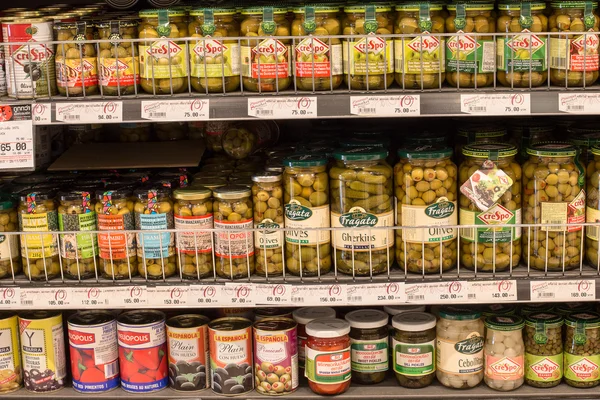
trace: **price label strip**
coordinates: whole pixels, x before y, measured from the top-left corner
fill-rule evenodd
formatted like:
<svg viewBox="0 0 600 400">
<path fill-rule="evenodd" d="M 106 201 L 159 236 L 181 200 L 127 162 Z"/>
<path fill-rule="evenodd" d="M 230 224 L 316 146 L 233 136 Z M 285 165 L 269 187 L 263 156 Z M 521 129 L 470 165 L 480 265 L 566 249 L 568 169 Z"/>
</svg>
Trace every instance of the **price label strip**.
<svg viewBox="0 0 600 400">
<path fill-rule="evenodd" d="M 229 305 L 222 296 L 223 292 L 223 285 L 190 285 L 188 292 L 188 299 L 187 303 L 189 306 L 206 307 L 211 307 Z"/>
<path fill-rule="evenodd" d="M 487 116 L 494 115 L 500 116 L 523 115 L 528 115 L 531 113 L 530 94 L 502 94 L 464 94 L 460 96 L 461 106 L 461 112 L 466 114 Z"/>
<path fill-rule="evenodd" d="M 299 306 L 322 306 L 326 305 L 331 306 L 342 305 L 346 305 L 348 301 L 348 294 L 346 285 L 342 284 L 332 284 L 328 285 L 294 285 L 292 293 L 292 303 Z"/>
<path fill-rule="evenodd" d="M 123 122 L 123 103 L 120 101 L 109 101 L 105 102 L 87 102 L 65 103 L 56 103 L 56 120 L 61 122 L 72 123 L 112 123 Z"/>
<path fill-rule="evenodd" d="M 20 306 L 31 309 L 41 309 L 68 308 L 75 305 L 73 302 L 73 298 L 72 289 L 63 287 L 59 288 L 21 288 L 20 297 Z"/>
<path fill-rule="evenodd" d="M 4 287 L 0 289 L 0 309 L 11 309 L 21 306 L 21 287 Z"/>
<path fill-rule="evenodd" d="M 484 303 L 509 302 L 518 301 L 517 286 L 517 280 L 494 280 L 492 281 L 487 281 L 469 282 L 469 293 L 472 297 L 469 299 L 472 301 Z"/>
<path fill-rule="evenodd" d="M 471 301 L 475 299 L 469 291 L 469 283 L 466 281 L 450 281 L 446 282 L 423 283 L 411 284 L 405 284 L 405 289 L 406 301 L 409 303 L 421 303 L 442 304 L 456 302 L 464 302 Z"/>
<path fill-rule="evenodd" d="M 22 105 L 0 105 L 0 164 L 3 170 L 14 169 L 34 169 L 34 142 L 33 137 L 32 104 L 24 104 Z"/>
<path fill-rule="evenodd" d="M 562 112 L 574 114 L 596 114 L 600 113 L 600 93 L 559 93 L 558 98 L 558 109 Z"/>
<path fill-rule="evenodd" d="M 158 285 L 156 286 L 149 286 L 147 289 L 148 302 L 150 306 L 163 307 L 178 307 L 187 305 L 189 294 L 189 286 L 164 285 L 166 286 Z"/>
<path fill-rule="evenodd" d="M 251 307 L 256 304 L 255 297 L 255 289 L 253 284 L 249 283 L 236 283 L 228 282 L 223 286 L 221 286 L 221 295 L 226 303 L 232 306 L 243 307 Z"/>
<path fill-rule="evenodd" d="M 42 125 L 51 124 L 52 120 L 51 119 L 51 103 L 34 103 L 32 106 L 32 117 L 34 125 Z"/>
<path fill-rule="evenodd" d="M 384 95 L 382 96 L 351 96 L 350 101 L 350 113 L 353 115 L 366 116 L 389 117 L 395 116 L 400 117 L 404 116 L 409 117 L 421 115 L 420 102 L 420 95 Z"/>
<path fill-rule="evenodd" d="M 248 111 L 248 116 L 253 117 L 271 119 L 290 119 L 313 118 L 318 117 L 317 102 L 317 97 L 275 97 L 271 98 L 249 98 L 247 103 Z"/>
<path fill-rule="evenodd" d="M 208 120 L 210 117 L 210 101 L 207 99 L 183 99 L 179 100 L 141 101 L 141 118 L 156 121 L 193 121 Z"/>
<path fill-rule="evenodd" d="M 72 302 L 74 306 L 79 307 L 88 308 L 103 307 L 111 305 L 111 298 L 113 302 L 117 299 L 113 296 L 116 296 L 115 288 L 95 287 L 81 287 L 73 288 L 72 291 L 73 297 Z"/>
<path fill-rule="evenodd" d="M 389 283 L 374 283 L 351 285 L 347 285 L 348 305 L 354 305 L 372 304 L 383 305 L 404 303 L 406 300 L 404 284 L 405 283 L 391 282 Z"/>
<path fill-rule="evenodd" d="M 596 293 L 595 280 L 591 279 L 586 279 L 582 280 L 554 280 L 530 281 L 530 296 L 531 301 L 548 301 L 552 302 L 563 301 L 592 301 L 596 299 Z"/>
<path fill-rule="evenodd" d="M 147 287 L 142 285 L 128 286 L 116 287 L 114 292 L 115 300 L 110 299 L 110 306 L 132 308 L 130 307 L 148 306 L 148 300 Z"/>
<path fill-rule="evenodd" d="M 254 284 L 254 291 L 255 293 L 254 298 L 257 304 L 262 305 L 292 305 L 292 285 L 286 284 Z"/>
</svg>

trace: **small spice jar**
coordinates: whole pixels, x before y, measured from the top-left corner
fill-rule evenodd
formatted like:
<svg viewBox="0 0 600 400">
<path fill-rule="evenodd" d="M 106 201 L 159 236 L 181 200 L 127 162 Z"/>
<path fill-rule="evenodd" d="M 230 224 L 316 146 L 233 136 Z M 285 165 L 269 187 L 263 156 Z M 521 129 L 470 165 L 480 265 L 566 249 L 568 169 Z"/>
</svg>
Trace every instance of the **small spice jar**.
<svg viewBox="0 0 600 400">
<path fill-rule="evenodd" d="M 330 319 L 324 318 L 311 321 L 306 326 L 306 332 L 308 339 L 306 346 L 306 369 L 305 373 L 310 389 L 317 394 L 324 395 L 338 395 L 347 391 L 351 383 L 351 344 L 349 334 L 351 330 L 349 322 L 339 319 Z"/>
<path fill-rule="evenodd" d="M 350 323 L 351 329 L 350 333 L 352 381 L 361 384 L 375 384 L 383 381 L 389 368 L 388 345 L 388 331 L 387 327 L 388 319 L 388 314 L 380 310 L 369 309 L 350 311 L 344 318 Z"/>
<path fill-rule="evenodd" d="M 407 388 L 422 388 L 428 386 L 433 382 L 435 375 L 436 317 L 432 314 L 414 311 L 397 314 L 392 318 L 393 334 L 392 338 L 393 368 L 397 379 L 400 385 Z"/>
<path fill-rule="evenodd" d="M 525 382 L 531 386 L 541 388 L 549 388 L 559 385 L 563 376 L 563 350 L 562 333 L 561 328 L 564 322 L 562 317 L 558 314 L 547 312 L 539 312 L 528 315 L 526 319 L 524 334 L 525 348 Z"/>
<path fill-rule="evenodd" d="M 600 375 L 598 370 L 598 366 L 600 362 L 600 315 L 596 313 L 586 311 L 571 314 L 566 319 L 565 323 L 566 327 L 564 341 L 564 377 L 567 384 L 574 387 L 583 388 L 591 388 L 600 385 Z"/>
<path fill-rule="evenodd" d="M 511 391 L 516 389 L 523 385 L 524 381 L 524 344 L 522 336 L 522 332 L 524 325 L 524 318 L 517 316 L 511 316 L 506 315 L 487 317 L 484 322 L 486 329 L 486 340 L 484 348 L 485 366 L 484 382 L 491 388 L 500 391 Z"/>
<path fill-rule="evenodd" d="M 306 344 L 308 340 L 308 336 L 306 333 L 306 325 L 310 322 L 317 319 L 336 319 L 336 311 L 330 307 L 305 307 L 293 311 L 292 316 L 294 320 L 298 323 L 297 333 L 298 343 L 298 362 L 299 368 L 304 369 L 305 365 Z"/>
<path fill-rule="evenodd" d="M 15 234 L 10 234 L 18 231 L 18 215 L 14 201 L 7 197 L 0 197 L 0 232 L 5 232 L 9 235 L 0 235 L 0 279 L 8 277 L 13 277 L 21 272 L 22 268 L 22 264 L 19 251 L 19 236 Z"/>
</svg>

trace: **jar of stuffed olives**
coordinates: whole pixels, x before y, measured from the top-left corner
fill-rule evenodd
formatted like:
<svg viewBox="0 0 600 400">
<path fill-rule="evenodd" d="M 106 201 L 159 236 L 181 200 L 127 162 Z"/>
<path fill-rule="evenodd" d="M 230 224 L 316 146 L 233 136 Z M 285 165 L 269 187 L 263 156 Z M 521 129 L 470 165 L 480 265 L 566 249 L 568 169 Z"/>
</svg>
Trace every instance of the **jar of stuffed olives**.
<svg viewBox="0 0 600 400">
<path fill-rule="evenodd" d="M 531 386 L 541 388 L 549 388 L 559 385 L 563 376 L 563 351 L 562 332 L 563 318 L 557 314 L 549 312 L 530 313 L 526 318 L 525 328 L 523 337 L 525 342 L 525 382 Z"/>
<path fill-rule="evenodd" d="M 138 22 L 131 19 L 105 21 L 98 23 L 98 31 L 99 39 L 104 40 L 115 40 L 114 42 L 101 42 L 98 44 L 100 51 L 99 55 L 100 77 L 101 90 L 103 95 L 116 96 L 132 95 L 137 93 L 140 80 L 139 72 L 140 70 L 139 64 L 138 43 L 126 41 L 137 37 Z M 125 41 L 118 42 L 114 39 Z"/>
<path fill-rule="evenodd" d="M 554 140 L 556 125 L 553 121 L 542 122 L 537 119 L 525 119 L 509 125 L 508 130 L 510 134 L 511 143 L 515 143 L 519 149 L 519 154 L 517 158 L 523 163 L 528 159 L 527 148 L 532 144 L 537 142 Z"/>
<path fill-rule="evenodd" d="M 241 185 L 227 185 L 213 190 L 214 201 L 213 206 L 214 213 L 215 241 L 216 272 L 219 277 L 231 279 L 246 278 L 255 272 L 253 221 L 253 206 L 251 196 L 252 192 L 248 187 Z"/>
<path fill-rule="evenodd" d="M 565 323 L 566 327 L 564 341 L 564 377 L 567 384 L 574 387 L 587 388 L 598 386 L 600 383 L 600 375 L 598 370 L 598 366 L 600 362 L 600 315 L 596 313 L 587 311 L 573 313 L 566 317 Z"/>
<path fill-rule="evenodd" d="M 587 180 L 587 195 L 586 222 L 591 223 L 595 223 L 600 220 L 600 145 L 594 145 L 591 149 L 593 159 L 588 163 L 586 172 Z M 586 259 L 589 264 L 595 268 L 600 267 L 600 252 L 599 248 L 600 228 L 592 225 L 586 227 Z"/>
<path fill-rule="evenodd" d="M 486 340 L 484 349 L 485 365 L 485 372 L 484 381 L 490 388 L 500 391 L 512 391 L 522 386 L 524 382 L 524 349 L 523 334 L 524 320 L 521 316 L 503 315 L 501 316 L 491 316 L 486 318 L 484 322 L 486 329 Z"/>
<path fill-rule="evenodd" d="M 266 147 L 276 142 L 279 138 L 279 127 L 274 121 L 251 121 L 250 122 L 238 123 L 232 125 L 221 135 L 222 147 L 223 151 L 232 158 L 237 159 L 243 159 L 258 151 L 258 150 Z"/>
<path fill-rule="evenodd" d="M 9 277 L 13 278 L 22 271 L 22 264 L 19 251 L 19 236 L 11 233 L 18 232 L 18 215 L 15 203 L 11 198 L 2 196 L 0 199 L 0 232 L 6 232 L 8 235 L 0 235 L 0 279 Z"/>
<path fill-rule="evenodd" d="M 361 276 L 379 274 L 390 270 L 394 261 L 394 233 L 392 229 L 379 229 L 394 226 L 393 189 L 392 169 L 386 161 L 387 149 L 372 147 L 345 148 L 334 153 L 336 164 L 329 171 L 331 194 L 331 226 L 335 228 L 349 228 L 334 230 L 333 243 L 338 271 L 345 274 Z"/>
<path fill-rule="evenodd" d="M 540 142 L 529 147 L 527 151 L 530 157 L 523 167 L 523 223 L 542 225 L 538 227 L 526 228 L 523 233 L 523 258 L 529 267 L 545 271 L 563 271 L 580 267 L 582 260 L 582 226 L 577 224 L 585 221 L 586 198 L 584 189 L 585 177 L 585 170 L 575 159 L 577 151 L 572 144 L 564 142 Z"/>
<path fill-rule="evenodd" d="M 461 228 L 461 261 L 464 268 L 487 272 L 511 270 L 519 265 L 521 250 L 521 228 L 509 226 L 521 224 L 521 166 L 514 160 L 518 149 L 511 144 L 495 143 L 477 143 L 463 147 L 464 160 L 459 169 L 460 199 L 460 208 L 459 215 L 460 225 L 482 225 L 482 228 Z M 498 224 L 506 226 L 501 228 L 494 228 Z"/>
<path fill-rule="evenodd" d="M 457 130 L 455 138 L 455 147 L 454 151 L 458 162 L 462 162 L 463 156 L 462 150 L 465 145 L 477 143 L 487 143 L 491 142 L 502 143 L 507 141 L 507 130 L 503 126 L 492 124 L 486 124 L 476 123 L 474 124 L 465 124 L 460 126 Z"/>
<path fill-rule="evenodd" d="M 350 334 L 352 381 L 361 384 L 375 384 L 381 382 L 385 379 L 389 367 L 388 344 L 388 328 L 387 330 L 388 317 L 387 313 L 379 310 L 371 309 L 354 310 L 346 314 L 345 319 L 350 323 L 351 329 Z"/>
<path fill-rule="evenodd" d="M 82 41 L 94 39 L 93 28 L 95 27 L 89 22 L 79 21 L 81 22 L 68 22 L 58 23 L 54 25 L 54 40 L 68 42 L 66 43 L 57 45 L 55 61 L 56 65 L 56 79 L 58 91 L 61 95 L 72 97 L 79 96 L 87 96 L 98 93 L 98 69 L 96 48 L 94 44 L 89 43 L 85 44 L 77 43 Z"/>
<path fill-rule="evenodd" d="M 452 152 L 451 148 L 427 145 L 405 148 L 398 151 L 400 161 L 394 168 L 396 199 L 398 203 L 396 225 L 403 228 L 396 231 L 396 257 L 401 267 L 410 272 L 422 274 L 436 273 L 454 268 L 457 261 L 457 228 L 447 227 L 458 225 L 457 196 L 457 167 L 451 160 Z M 430 226 L 430 229 L 410 228 L 412 226 Z"/>
</svg>

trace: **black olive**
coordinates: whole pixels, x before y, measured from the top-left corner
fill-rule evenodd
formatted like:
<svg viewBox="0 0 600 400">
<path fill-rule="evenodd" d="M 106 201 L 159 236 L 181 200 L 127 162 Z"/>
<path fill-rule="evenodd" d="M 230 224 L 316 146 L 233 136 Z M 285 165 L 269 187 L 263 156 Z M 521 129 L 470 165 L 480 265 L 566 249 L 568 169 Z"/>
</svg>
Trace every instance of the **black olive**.
<svg viewBox="0 0 600 400">
<path fill-rule="evenodd" d="M 25 64 L 27 65 L 24 65 L 23 71 L 26 73 L 29 73 L 30 71 L 31 65 L 29 64 Z"/>
<path fill-rule="evenodd" d="M 251 365 L 247 364 L 249 363 L 243 362 L 245 363 L 240 364 L 239 367 L 240 368 L 244 369 L 244 370 Z"/>
<path fill-rule="evenodd" d="M 216 368 L 214 371 L 215 373 L 220 375 L 223 380 L 224 380 L 228 379 L 230 375 L 228 370 L 221 368 Z"/>
<path fill-rule="evenodd" d="M 215 392 L 219 393 L 223 393 L 221 386 L 218 383 L 214 382 L 213 382 L 212 386 L 212 390 Z"/>
<path fill-rule="evenodd" d="M 196 368 L 196 372 L 206 372 L 206 367 L 203 365 L 201 365 Z"/>
<path fill-rule="evenodd" d="M 242 382 L 243 386 L 247 389 L 252 389 L 253 387 L 254 381 L 252 373 L 250 373 L 245 375 Z"/>
<path fill-rule="evenodd" d="M 184 383 L 189 382 L 189 380 L 184 376 L 177 376 L 175 380 L 176 383 L 180 386 Z"/>
<path fill-rule="evenodd" d="M 180 388 L 183 390 L 195 390 L 196 388 L 196 386 L 191 382 L 186 382 L 182 384 Z"/>
<path fill-rule="evenodd" d="M 31 72 L 31 77 L 33 81 L 36 81 L 40 79 L 41 75 L 41 74 L 40 70 L 36 69 Z"/>
<path fill-rule="evenodd" d="M 231 391 L 230 390 L 231 388 L 238 384 L 237 380 L 232 378 L 233 379 L 229 379 L 223 382 L 223 388 L 225 392 Z"/>
<path fill-rule="evenodd" d="M 189 366 L 195 369 L 202 364 L 198 361 L 194 361 L 190 363 L 189 362 Z"/>
<path fill-rule="evenodd" d="M 171 387 L 175 387 L 175 383 L 172 377 L 171 378 L 170 376 L 169 381 Z"/>
<path fill-rule="evenodd" d="M 245 372 L 246 374 L 251 373 L 252 373 L 252 368 L 253 367 L 250 366 L 246 367 Z"/>
<path fill-rule="evenodd" d="M 217 383 L 220 384 L 223 382 L 223 378 L 221 376 L 215 372 L 214 372 L 212 376 L 212 380 Z"/>
<path fill-rule="evenodd" d="M 243 393 L 246 389 L 241 385 L 235 385 L 230 389 L 230 393 L 235 394 Z"/>
<path fill-rule="evenodd" d="M 193 383 L 197 386 L 205 386 L 206 378 L 206 376 L 204 372 L 201 372 L 194 374 Z"/>
</svg>

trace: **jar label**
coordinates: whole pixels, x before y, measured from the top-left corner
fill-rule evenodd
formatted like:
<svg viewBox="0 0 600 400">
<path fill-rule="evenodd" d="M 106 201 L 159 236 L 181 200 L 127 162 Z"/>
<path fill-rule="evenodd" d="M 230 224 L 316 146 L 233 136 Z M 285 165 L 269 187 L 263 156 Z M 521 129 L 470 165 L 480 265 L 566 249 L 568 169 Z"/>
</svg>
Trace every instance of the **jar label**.
<svg viewBox="0 0 600 400">
<path fill-rule="evenodd" d="M 19 239 L 18 235 L 0 235 L 0 261 L 7 261 L 19 257 Z"/>
<path fill-rule="evenodd" d="M 591 223 L 595 223 L 600 222 L 600 210 L 596 209 L 592 207 L 587 207 L 586 212 L 586 222 Z M 600 240 L 600 227 L 596 226 L 586 226 L 586 236 L 592 240 L 596 241 Z"/>
<path fill-rule="evenodd" d="M 283 393 L 288 393 L 293 391 L 299 386 L 298 365 L 298 344 L 296 334 L 296 328 L 287 330 L 267 331 L 254 328 L 254 364 L 259 365 L 270 364 L 279 379 L 279 384 L 284 388 Z M 262 379 L 257 375 L 261 381 L 268 381 L 269 377 L 269 369 L 263 371 L 268 375 L 262 375 Z M 288 381 L 290 385 L 285 385 Z"/>
<path fill-rule="evenodd" d="M 98 76 L 97 61 L 96 57 L 87 57 L 71 59 L 65 58 L 62 54 L 58 54 L 56 58 L 56 67 L 57 83 L 58 87 L 67 88 L 76 88 L 96 86 L 98 85 Z"/>
<path fill-rule="evenodd" d="M 498 203 L 485 212 L 465 210 L 461 208 L 459 212 L 460 225 L 480 225 L 485 228 L 461 228 L 460 233 L 461 239 L 472 242 L 483 243 L 505 243 L 517 240 L 521 237 L 522 230 L 521 227 L 502 227 L 498 228 L 494 225 L 512 225 L 521 224 L 521 209 L 511 211 Z"/>
<path fill-rule="evenodd" d="M 188 73 L 187 64 L 187 44 L 179 44 L 174 41 L 162 39 L 152 43 L 144 42 L 139 44 L 140 64 L 140 77 L 150 79 L 165 79 L 186 77 Z"/>
<path fill-rule="evenodd" d="M 140 69 L 138 57 L 129 57 L 109 58 L 100 56 L 99 60 L 100 64 L 100 82 L 102 86 L 109 87 L 121 87 L 122 90 L 125 86 L 130 86 L 141 83 L 139 73 Z M 110 51 L 113 51 L 113 46 Z"/>
<path fill-rule="evenodd" d="M 339 351 L 323 351 L 315 350 L 307 346 L 306 351 L 306 361 L 305 374 L 309 381 L 320 384 L 337 384 L 349 381 L 351 378 L 351 352 L 350 347 Z"/>
<path fill-rule="evenodd" d="M 240 46 L 237 42 L 230 43 L 208 36 L 203 40 L 198 40 L 195 44 L 190 46 L 191 77 L 226 77 L 239 76 L 240 72 Z"/>
<path fill-rule="evenodd" d="M 594 355 L 582 356 L 570 354 L 566 352 L 564 354 L 564 377 L 572 381 L 581 382 L 592 382 L 600 380 L 600 355 Z"/>
<path fill-rule="evenodd" d="M 300 41 L 295 48 L 296 59 L 295 68 L 295 74 L 297 77 L 320 78 L 328 78 L 332 76 L 343 74 L 342 59 L 342 44 L 337 44 L 329 45 L 331 39 L 325 39 L 321 40 L 315 36 L 309 36 Z"/>
<path fill-rule="evenodd" d="M 502 169 L 498 169 L 488 160 L 489 164 L 493 167 L 478 169 L 472 174 L 467 181 L 462 184 L 460 188 L 461 193 L 474 203 L 481 211 L 487 211 L 503 196 L 506 191 L 510 189 L 514 182 Z"/>
<path fill-rule="evenodd" d="M 131 233 L 120 233 L 114 231 L 130 230 L 135 230 L 134 218 L 132 213 L 120 215 L 112 215 L 98 214 L 98 230 L 103 231 L 113 231 L 109 233 L 98 233 L 98 245 L 100 252 L 100 257 L 107 260 L 124 259 L 136 255 L 136 249 L 135 234 Z"/>
<path fill-rule="evenodd" d="M 446 71 L 473 74 L 477 73 L 479 74 L 492 73 L 496 70 L 494 41 L 479 39 L 477 37 L 465 34 L 460 30 L 456 32 L 462 35 L 450 37 L 446 44 Z"/>
<path fill-rule="evenodd" d="M 297 200 L 293 199 L 289 203 L 285 205 L 285 227 L 291 229 L 300 229 L 298 230 L 289 230 L 285 232 L 286 242 L 294 244 L 308 244 L 313 245 L 330 243 L 330 234 L 329 230 L 306 230 L 304 229 L 325 228 L 330 228 L 330 209 L 328 204 L 320 207 L 310 207 L 302 206 Z"/>
<path fill-rule="evenodd" d="M 51 257 L 58 254 L 58 243 L 57 236 L 50 234 L 28 234 L 21 237 L 21 253 L 28 258 L 38 258 Z M 58 212 L 55 210 L 46 213 L 30 214 L 19 214 L 20 226 L 23 232 L 58 231 Z"/>
<path fill-rule="evenodd" d="M 61 257 L 68 259 L 82 259 L 94 257 L 98 255 L 98 246 L 96 234 L 60 234 L 61 252 Z M 96 212 L 91 212 L 74 215 L 72 214 L 65 214 L 59 213 L 59 229 L 62 231 L 93 231 L 97 230 L 96 217 Z"/>
<path fill-rule="evenodd" d="M 594 34 L 584 34 L 571 39 L 562 38 L 550 37 L 550 68 L 582 72 L 599 71 L 599 65 L 598 49 L 600 43 L 598 35 Z M 593 28 L 588 31 L 593 32 Z"/>
<path fill-rule="evenodd" d="M 147 259 L 152 259 L 165 258 L 174 255 L 174 234 L 169 232 L 155 232 L 151 233 L 137 233 L 137 251 L 138 257 L 143 257 Z M 173 214 L 136 214 L 136 228 L 139 230 L 151 230 L 156 231 L 170 229 L 173 227 Z"/>
<path fill-rule="evenodd" d="M 485 366 L 486 364 L 485 376 L 490 379 L 495 380 L 506 381 L 519 380 L 523 378 L 524 374 L 524 356 L 506 357 L 497 357 L 487 354 L 485 356 Z"/>
<path fill-rule="evenodd" d="M 556 226 L 542 226 L 541 231 L 564 232 L 573 232 L 582 230 L 582 226 L 573 224 L 584 223 L 586 219 L 585 213 L 586 209 L 585 191 L 581 190 L 577 196 L 570 202 L 541 202 L 541 224 L 556 224 Z"/>
<path fill-rule="evenodd" d="M 394 227 L 394 215 L 393 210 L 383 214 L 375 214 L 367 213 L 365 209 L 361 207 L 352 207 L 348 213 L 342 214 L 331 212 L 331 226 L 334 228 L 351 228 L 346 230 L 342 229 L 335 230 L 333 236 L 333 245 L 340 250 L 352 250 L 360 252 L 364 252 L 389 249 L 394 245 L 394 233 L 392 229 L 367 229 L 369 228 Z"/>
<path fill-rule="evenodd" d="M 253 229 L 253 219 L 248 219 L 237 222 L 233 222 L 214 220 L 214 228 L 222 230 L 215 232 L 215 255 L 219 257 L 234 258 L 246 258 L 254 255 L 254 245 L 252 227 Z"/>
<path fill-rule="evenodd" d="M 343 57 L 344 73 L 352 75 L 356 75 L 363 76 L 367 75 L 372 76 L 394 73 L 393 56 L 393 40 L 389 39 L 385 39 L 374 35 L 370 35 L 357 41 L 345 41 L 343 45 Z"/>
<path fill-rule="evenodd" d="M 280 231 L 281 227 L 280 225 L 269 219 L 264 219 L 259 223 L 255 224 L 255 228 L 261 230 L 255 232 L 255 239 L 256 247 L 262 249 L 272 249 L 281 248 L 283 244 L 283 233 L 284 232 Z"/>
<path fill-rule="evenodd" d="M 412 39 L 409 38 L 394 40 L 395 50 L 395 69 L 396 73 L 416 74 L 426 73 L 424 74 L 431 74 L 445 72 L 445 40 L 439 37 L 431 36 L 426 31 L 422 34 Z"/>
<path fill-rule="evenodd" d="M 471 332 L 464 340 L 456 341 L 451 341 L 438 337 L 437 342 L 436 361 L 437 369 L 445 373 L 466 375 L 471 374 L 477 374 L 483 370 L 484 362 L 483 354 L 484 338 L 477 332 Z"/>
<path fill-rule="evenodd" d="M 561 381 L 563 374 L 563 355 L 562 353 L 552 356 L 539 356 L 528 353 L 525 353 L 525 378 L 529 380 L 543 382 Z"/>
<path fill-rule="evenodd" d="M 529 30 L 526 29 L 522 31 L 524 34 L 497 39 L 497 67 L 499 71 L 514 72 L 542 72 L 547 71 L 547 37 L 530 34 Z"/>
<path fill-rule="evenodd" d="M 435 371 L 435 365 L 434 361 L 436 352 L 435 347 L 435 340 L 417 344 L 398 341 L 394 338 L 392 341 L 393 349 L 393 356 L 394 372 L 408 376 L 422 376 L 430 374 Z"/>
<path fill-rule="evenodd" d="M 375 340 L 359 340 L 351 339 L 351 367 L 352 371 L 364 373 L 370 373 L 386 371 L 389 369 L 388 340 L 386 336 L 386 338 Z"/>
<path fill-rule="evenodd" d="M 458 220 L 457 203 L 454 201 L 449 201 L 445 198 L 439 198 L 437 202 L 427 206 L 422 206 L 402 205 L 401 208 L 402 213 L 401 224 L 404 228 L 402 233 L 403 239 L 410 243 L 436 243 L 450 241 L 456 239 L 458 233 L 456 228 L 450 228 L 446 226 L 458 225 Z M 410 226 L 429 226 L 429 229 L 409 229 Z"/>
<path fill-rule="evenodd" d="M 211 232 L 205 229 L 213 229 L 213 213 L 202 216 L 174 216 L 174 221 L 175 227 L 178 231 L 176 235 L 177 244 L 176 246 L 179 252 L 186 254 L 207 253 L 212 253 L 212 243 Z"/>
<path fill-rule="evenodd" d="M 291 76 L 291 67 L 290 56 L 291 50 L 289 46 L 274 38 L 267 38 L 253 46 L 241 46 L 242 70 L 242 76 L 258 79 L 258 78 L 265 79 L 286 78 Z M 249 40 L 250 43 L 256 43 L 258 40 Z M 268 85 L 276 85 L 274 82 Z M 267 83 L 261 82 L 262 86 Z"/>
</svg>

